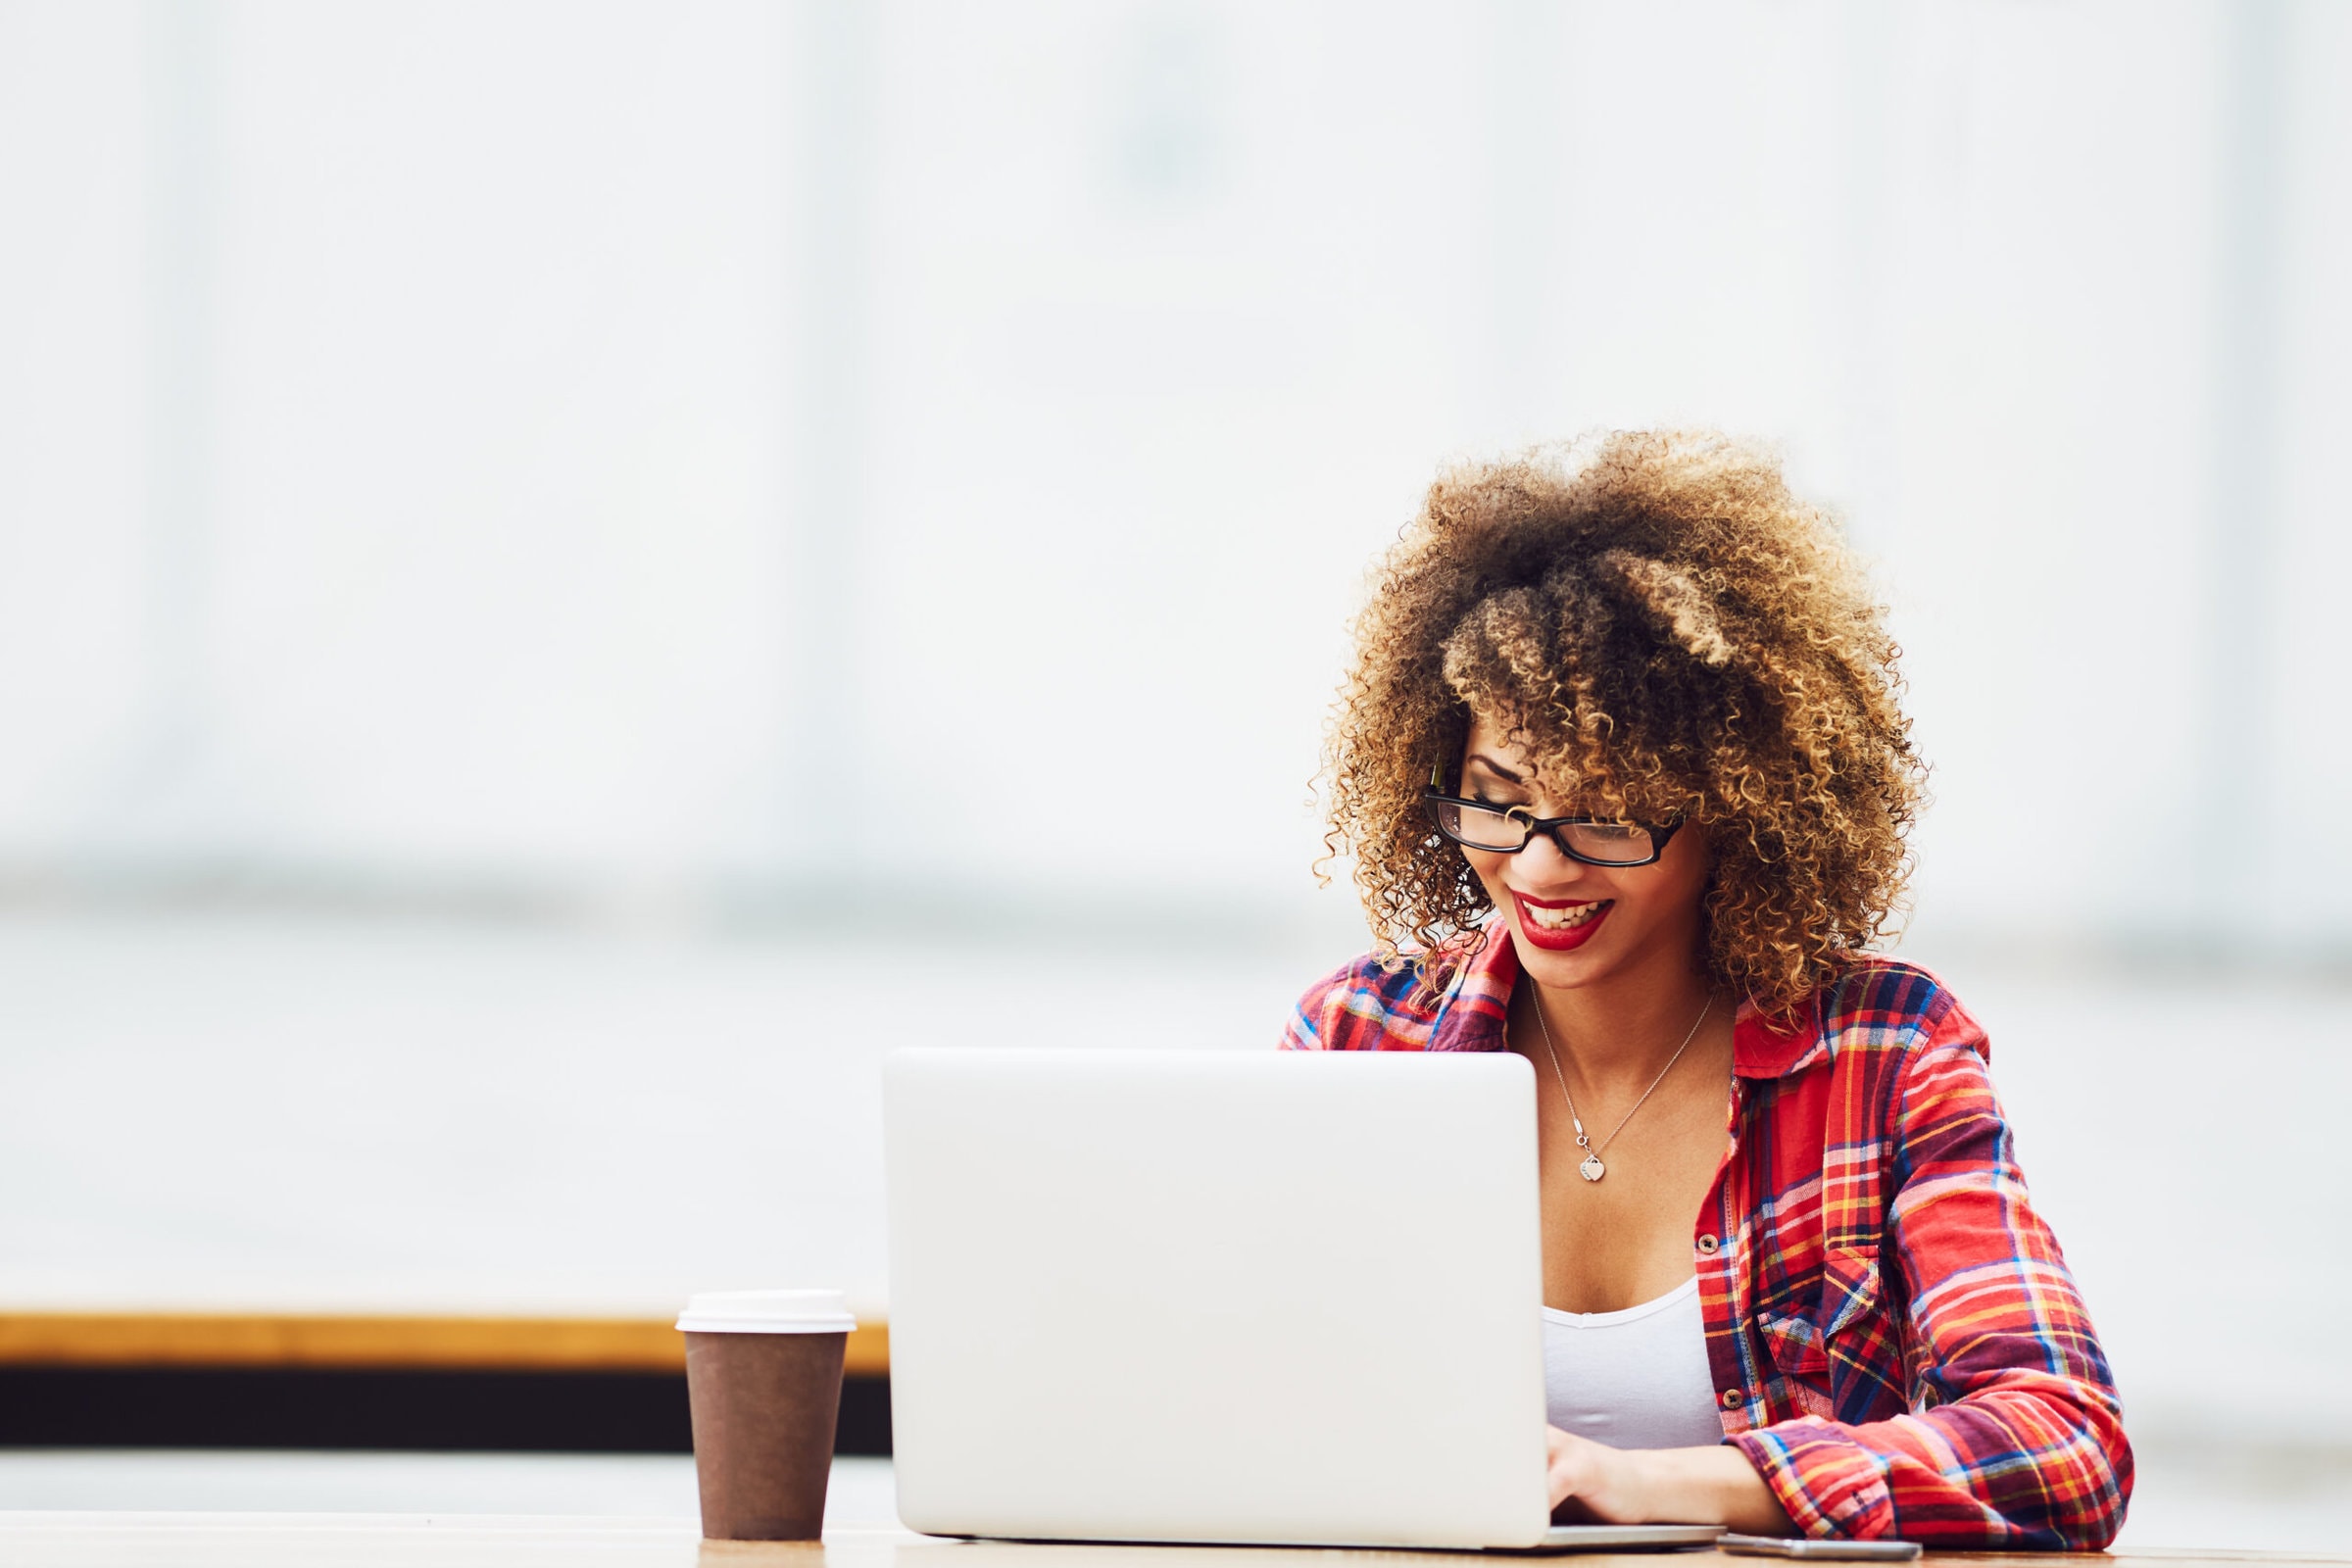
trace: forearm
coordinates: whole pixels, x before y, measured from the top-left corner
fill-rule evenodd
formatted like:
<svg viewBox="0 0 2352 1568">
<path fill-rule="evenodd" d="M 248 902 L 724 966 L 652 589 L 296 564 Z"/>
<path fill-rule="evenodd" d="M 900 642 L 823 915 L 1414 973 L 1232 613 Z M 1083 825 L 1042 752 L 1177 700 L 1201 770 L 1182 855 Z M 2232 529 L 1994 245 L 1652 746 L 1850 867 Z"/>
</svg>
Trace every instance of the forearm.
<svg viewBox="0 0 2352 1568">
<path fill-rule="evenodd" d="M 1729 1446 L 1620 1450 L 1552 1428 L 1547 1433 L 1550 1498 L 1555 1507 L 1572 1499 L 1585 1514 L 1602 1522 L 1721 1524 L 1750 1535 L 1799 1534 L 1757 1469 L 1740 1449 Z"/>
<path fill-rule="evenodd" d="M 1722 1446 L 1626 1451 L 1633 1463 L 1635 1499 L 1642 1521 L 1722 1524 L 1737 1532 L 1758 1535 L 1788 1535 L 1796 1533 L 1787 1512 L 1747 1457 L 1738 1447 Z"/>
</svg>

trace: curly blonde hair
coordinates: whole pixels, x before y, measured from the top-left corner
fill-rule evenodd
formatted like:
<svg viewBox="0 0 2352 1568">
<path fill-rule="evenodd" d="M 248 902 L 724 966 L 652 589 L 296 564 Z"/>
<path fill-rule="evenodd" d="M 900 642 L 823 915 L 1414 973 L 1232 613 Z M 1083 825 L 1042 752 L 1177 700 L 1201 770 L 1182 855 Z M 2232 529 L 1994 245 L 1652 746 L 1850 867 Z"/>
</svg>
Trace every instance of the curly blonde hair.
<svg viewBox="0 0 2352 1568">
<path fill-rule="evenodd" d="M 1910 863 L 1904 841 L 1923 798 L 1924 773 L 1898 704 L 1897 650 L 1860 568 L 1823 514 L 1791 496 L 1772 454 L 1708 432 L 1622 432 L 1443 474 L 1397 544 L 1378 564 L 1325 749 L 1332 793 L 1327 847 L 1355 857 L 1355 878 L 1382 956 L 1395 962 L 1409 945 L 1434 987 L 1492 906 L 1457 847 L 1435 832 L 1419 797 L 1435 771 L 1452 776 L 1475 712 L 1503 727 L 1554 790 L 1572 786 L 1592 810 L 1697 826 L 1715 858 L 1704 906 L 1706 974 L 1773 1013 L 1786 1013 L 1891 925 Z"/>
</svg>

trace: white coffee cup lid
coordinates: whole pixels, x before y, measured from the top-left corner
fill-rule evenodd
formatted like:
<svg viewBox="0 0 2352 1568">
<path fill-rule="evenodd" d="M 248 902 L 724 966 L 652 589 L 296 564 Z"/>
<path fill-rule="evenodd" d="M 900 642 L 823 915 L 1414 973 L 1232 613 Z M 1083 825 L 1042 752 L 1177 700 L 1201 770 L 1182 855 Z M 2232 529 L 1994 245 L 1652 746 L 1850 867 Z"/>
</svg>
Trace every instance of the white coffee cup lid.
<svg viewBox="0 0 2352 1568">
<path fill-rule="evenodd" d="M 703 1292 L 691 1296 L 675 1326 L 681 1331 L 703 1333 L 823 1333 L 848 1332 L 857 1326 L 846 1306 L 845 1294 L 841 1290 L 807 1289 Z"/>
</svg>

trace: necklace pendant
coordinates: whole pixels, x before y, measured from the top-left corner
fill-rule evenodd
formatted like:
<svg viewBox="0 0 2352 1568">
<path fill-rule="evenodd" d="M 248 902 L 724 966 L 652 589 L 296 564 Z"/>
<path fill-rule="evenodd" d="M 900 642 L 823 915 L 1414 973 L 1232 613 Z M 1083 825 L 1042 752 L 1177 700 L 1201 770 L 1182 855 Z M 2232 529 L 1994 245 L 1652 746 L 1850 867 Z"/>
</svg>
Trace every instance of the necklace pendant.
<svg viewBox="0 0 2352 1568">
<path fill-rule="evenodd" d="M 1588 1153 L 1578 1168 L 1582 1176 L 1589 1182 L 1599 1182 L 1605 1173 L 1605 1166 L 1596 1154 Z"/>
</svg>

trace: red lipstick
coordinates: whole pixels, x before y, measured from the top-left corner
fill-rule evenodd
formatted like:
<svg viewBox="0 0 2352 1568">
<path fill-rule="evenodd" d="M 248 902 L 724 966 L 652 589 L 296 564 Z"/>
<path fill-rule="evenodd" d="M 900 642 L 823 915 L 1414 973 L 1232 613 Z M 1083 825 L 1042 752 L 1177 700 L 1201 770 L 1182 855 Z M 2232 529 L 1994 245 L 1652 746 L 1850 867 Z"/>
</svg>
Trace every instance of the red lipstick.
<svg viewBox="0 0 2352 1568">
<path fill-rule="evenodd" d="M 1597 932 L 1613 908 L 1613 901 L 1543 901 L 1532 899 L 1513 890 L 1512 897 L 1519 906 L 1517 927 L 1520 935 L 1533 946 L 1545 952 L 1566 952 L 1581 947 Z M 1562 929 L 1547 929 L 1538 923 L 1529 912 L 1533 908 L 1553 909 L 1579 907 L 1592 903 L 1598 903 L 1598 910 L 1580 925 Z"/>
</svg>

